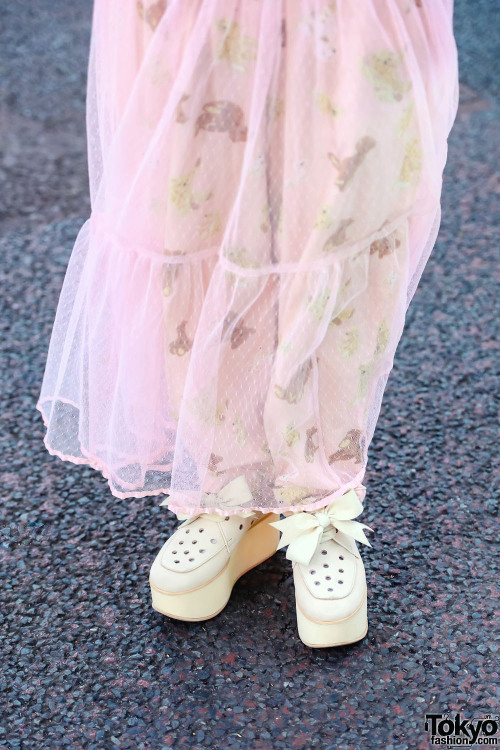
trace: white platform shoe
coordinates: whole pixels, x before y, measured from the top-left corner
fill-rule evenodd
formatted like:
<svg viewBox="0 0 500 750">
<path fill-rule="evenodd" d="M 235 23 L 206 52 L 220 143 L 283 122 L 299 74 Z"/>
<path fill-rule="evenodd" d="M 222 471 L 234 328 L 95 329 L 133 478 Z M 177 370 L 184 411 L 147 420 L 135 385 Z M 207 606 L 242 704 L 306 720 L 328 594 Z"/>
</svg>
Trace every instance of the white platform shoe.
<svg viewBox="0 0 500 750">
<path fill-rule="evenodd" d="M 368 628 L 367 607 L 367 591 L 365 570 L 355 539 L 371 547 L 362 529 L 370 527 L 353 520 L 364 509 L 355 490 L 350 490 L 319 511 L 292 513 L 283 520 L 270 524 L 283 532 L 278 549 L 288 545 L 286 557 L 292 561 L 295 592 L 298 633 L 304 644 L 311 647 L 328 647 L 348 644 L 361 640 L 366 634 Z"/>
<path fill-rule="evenodd" d="M 152 565 L 149 578 L 153 608 L 164 615 L 186 621 L 199 621 L 209 619 L 220 613 L 229 600 L 234 584 L 244 573 L 263 562 L 275 553 L 279 540 L 279 532 L 269 524 L 279 519 L 279 515 L 250 511 L 226 516 L 218 513 L 201 513 L 189 517 L 179 513 L 178 518 L 184 520 L 166 542 L 158 553 Z M 252 497 L 244 476 L 239 476 L 216 495 L 206 499 L 212 507 L 228 508 L 232 505 L 241 505 Z"/>
</svg>

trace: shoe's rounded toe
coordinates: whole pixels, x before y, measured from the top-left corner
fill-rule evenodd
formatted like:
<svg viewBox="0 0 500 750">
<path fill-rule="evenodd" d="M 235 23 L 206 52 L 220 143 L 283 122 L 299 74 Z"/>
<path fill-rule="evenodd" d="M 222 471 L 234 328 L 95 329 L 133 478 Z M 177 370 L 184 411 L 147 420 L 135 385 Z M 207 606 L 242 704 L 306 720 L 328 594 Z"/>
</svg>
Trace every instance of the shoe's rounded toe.
<svg viewBox="0 0 500 750">
<path fill-rule="evenodd" d="M 297 624 L 300 638 L 307 646 L 320 647 L 342 645 L 355 642 L 363 638 L 367 631 L 367 591 L 364 565 L 356 549 L 351 553 L 331 539 L 320 546 L 308 566 L 294 562 L 293 571 L 296 599 Z"/>
<path fill-rule="evenodd" d="M 315 620 L 329 622 L 346 618 L 358 609 L 366 595 L 366 579 L 364 567 L 360 559 L 354 558 L 350 563 L 351 571 L 349 576 L 344 572 L 347 565 L 340 571 L 329 571 L 334 574 L 329 576 L 321 569 L 317 571 L 315 566 L 303 566 L 295 563 L 293 569 L 296 598 L 305 614 Z"/>
<path fill-rule="evenodd" d="M 223 569 L 229 557 L 221 532 L 215 523 L 206 522 L 186 528 L 180 527 L 174 533 L 164 544 L 158 553 L 151 567 L 149 578 L 151 586 L 166 593 L 178 594 L 191 591 L 206 584 Z"/>
<path fill-rule="evenodd" d="M 202 514 L 185 525 L 180 526 L 165 543 L 152 564 L 149 575 L 153 608 L 164 614 L 177 619 L 188 620 L 203 620 L 211 618 L 221 611 L 229 599 L 235 581 L 248 570 L 264 561 L 276 551 L 279 532 L 269 524 L 277 518 L 272 513 L 259 518 L 254 514 L 245 517 Z"/>
</svg>

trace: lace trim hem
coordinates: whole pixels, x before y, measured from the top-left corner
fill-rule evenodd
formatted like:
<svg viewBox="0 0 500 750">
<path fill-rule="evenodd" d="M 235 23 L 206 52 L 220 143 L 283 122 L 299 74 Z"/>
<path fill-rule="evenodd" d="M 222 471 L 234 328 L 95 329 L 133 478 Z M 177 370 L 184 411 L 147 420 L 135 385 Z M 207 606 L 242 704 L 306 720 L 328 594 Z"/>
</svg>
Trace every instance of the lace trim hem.
<svg viewBox="0 0 500 750">
<path fill-rule="evenodd" d="M 112 496 L 120 499 L 141 498 L 150 496 L 155 497 L 162 495 L 168 496 L 172 488 L 168 487 L 153 490 L 132 490 L 128 492 L 121 492 L 114 487 L 112 483 L 113 479 L 112 475 L 98 458 L 89 454 L 79 457 L 65 454 L 51 447 L 48 442 L 46 434 L 43 439 L 45 447 L 50 455 L 58 457 L 63 461 L 79 465 L 85 465 L 99 472 L 106 479 Z M 210 507 L 196 507 L 183 505 L 174 501 L 166 503 L 166 507 L 174 514 L 180 513 L 192 515 L 210 513 L 216 513 L 222 516 L 237 515 L 243 511 L 253 510 L 266 514 L 270 513 L 281 514 L 286 512 L 313 511 L 318 510 L 325 506 L 325 501 L 321 498 L 310 504 L 282 505 L 274 507 L 262 506 L 243 507 L 238 509 Z M 330 496 L 330 503 L 333 497 L 339 496 L 360 484 L 364 475 L 364 469 L 352 480 Z M 35 408 L 41 413 L 44 425 L 48 427 L 48 421 L 39 401 Z M 164 469 L 170 471 L 172 465 Z"/>
</svg>

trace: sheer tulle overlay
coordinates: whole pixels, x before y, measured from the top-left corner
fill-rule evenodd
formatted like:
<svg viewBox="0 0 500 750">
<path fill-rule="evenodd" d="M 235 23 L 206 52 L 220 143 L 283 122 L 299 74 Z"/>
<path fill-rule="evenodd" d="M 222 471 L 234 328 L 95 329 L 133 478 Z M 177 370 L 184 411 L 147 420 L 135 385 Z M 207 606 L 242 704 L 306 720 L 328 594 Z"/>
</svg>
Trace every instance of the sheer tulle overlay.
<svg viewBox="0 0 500 750">
<path fill-rule="evenodd" d="M 116 498 L 169 494 L 168 507 L 178 512 L 221 511 L 215 493 L 243 474 L 254 497 L 223 512 L 252 508 L 279 511 L 319 508 L 351 488 L 360 488 L 381 401 L 409 304 L 437 235 L 447 141 L 458 107 L 458 61 L 452 26 L 453 0 L 142 0 L 95 0 L 87 92 L 87 134 L 92 212 L 76 239 L 59 300 L 39 402 L 46 428 L 45 445 L 51 454 L 101 470 Z"/>
</svg>

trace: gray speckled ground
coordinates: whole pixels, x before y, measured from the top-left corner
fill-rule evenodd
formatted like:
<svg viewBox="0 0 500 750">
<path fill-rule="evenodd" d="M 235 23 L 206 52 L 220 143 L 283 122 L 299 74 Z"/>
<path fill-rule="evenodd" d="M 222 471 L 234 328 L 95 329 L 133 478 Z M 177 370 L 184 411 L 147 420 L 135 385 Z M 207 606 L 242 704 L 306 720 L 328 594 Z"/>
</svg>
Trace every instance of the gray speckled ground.
<svg viewBox="0 0 500 750">
<path fill-rule="evenodd" d="M 1 586 L 0 748 L 208 748 L 429 748 L 424 713 L 461 710 L 467 718 L 498 711 L 498 645 L 494 615 L 498 599 L 498 442 L 494 393 L 498 392 L 497 291 L 500 197 L 498 4 L 485 0 L 456 0 L 455 26 L 461 62 L 461 106 L 450 140 L 443 192 L 443 217 L 439 237 L 410 308 L 370 452 L 366 509 L 362 520 L 374 528 L 373 550 L 363 550 L 369 584 L 369 633 L 359 645 L 311 651 L 297 639 L 290 567 L 282 552 L 240 580 L 224 613 L 208 623 L 188 624 L 164 619 L 150 608 L 147 575 L 153 556 L 175 524 L 155 498 L 119 502 L 110 496 L 105 480 L 93 470 L 64 463 L 44 451 L 42 419 L 35 409 L 55 308 L 72 244 L 89 211 L 85 145 L 84 96 L 91 6 L 89 0 L 69 4 L 63 0 L 18 0 L 2 9 L 0 152 L 2 382 L 0 520 Z"/>
</svg>

